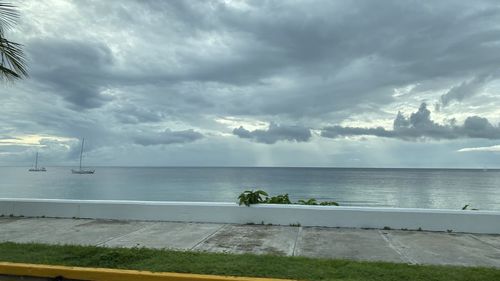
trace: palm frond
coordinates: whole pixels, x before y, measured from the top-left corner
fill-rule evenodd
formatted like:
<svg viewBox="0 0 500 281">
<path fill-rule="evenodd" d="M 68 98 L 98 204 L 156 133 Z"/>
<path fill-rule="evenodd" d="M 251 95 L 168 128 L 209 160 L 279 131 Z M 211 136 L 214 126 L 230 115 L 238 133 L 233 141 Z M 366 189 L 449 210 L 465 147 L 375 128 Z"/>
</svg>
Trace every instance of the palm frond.
<svg viewBox="0 0 500 281">
<path fill-rule="evenodd" d="M 12 42 L 4 38 L 0 37 L 0 75 L 9 80 L 12 79 L 18 79 L 23 78 L 29 76 L 27 70 L 27 63 L 25 55 L 22 49 L 22 45 L 17 43 Z"/>
<path fill-rule="evenodd" d="M 19 14 L 14 5 L 2 2 L 0 2 L 0 79 L 8 79 L 6 80 L 20 79 L 28 76 L 26 58 L 22 49 L 23 45 L 10 41 L 5 38 L 5 30 L 13 27 L 19 17 Z"/>
<path fill-rule="evenodd" d="M 0 35 L 4 34 L 5 29 L 12 28 L 15 23 L 19 17 L 19 13 L 14 5 L 8 3 L 4 3 L 0 2 Z"/>
<path fill-rule="evenodd" d="M 17 79 L 21 78 L 17 73 L 7 68 L 0 65 L 0 72 L 7 78 L 5 79 L 9 79 L 13 78 Z"/>
</svg>

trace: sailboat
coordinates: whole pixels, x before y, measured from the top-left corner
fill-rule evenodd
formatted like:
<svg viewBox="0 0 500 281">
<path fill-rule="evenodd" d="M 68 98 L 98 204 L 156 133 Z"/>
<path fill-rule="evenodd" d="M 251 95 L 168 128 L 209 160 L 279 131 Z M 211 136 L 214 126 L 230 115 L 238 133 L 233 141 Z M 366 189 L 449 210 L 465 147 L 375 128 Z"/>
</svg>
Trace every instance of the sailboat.
<svg viewBox="0 0 500 281">
<path fill-rule="evenodd" d="M 82 142 L 80 156 L 79 169 L 77 170 L 73 169 L 71 170 L 73 174 L 94 174 L 95 170 L 86 169 L 82 168 L 82 159 L 84 143 L 84 138 L 82 138 Z"/>
<path fill-rule="evenodd" d="M 44 167 L 38 167 L 38 153 L 37 151 L 35 159 L 35 163 L 34 168 L 31 168 L 27 171 L 34 172 L 46 172 L 46 168 Z"/>
</svg>

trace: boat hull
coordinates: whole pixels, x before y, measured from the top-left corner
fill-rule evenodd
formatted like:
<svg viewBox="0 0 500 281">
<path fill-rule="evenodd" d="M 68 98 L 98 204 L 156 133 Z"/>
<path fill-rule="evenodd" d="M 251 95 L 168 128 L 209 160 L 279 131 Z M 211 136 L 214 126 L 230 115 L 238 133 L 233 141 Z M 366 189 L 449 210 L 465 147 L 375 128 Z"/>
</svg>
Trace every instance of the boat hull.
<svg viewBox="0 0 500 281">
<path fill-rule="evenodd" d="M 94 174 L 95 170 L 75 170 L 73 169 L 71 170 L 73 174 Z"/>
<path fill-rule="evenodd" d="M 48 171 L 44 168 L 32 168 L 27 171 L 31 172 L 44 172 Z"/>
</svg>

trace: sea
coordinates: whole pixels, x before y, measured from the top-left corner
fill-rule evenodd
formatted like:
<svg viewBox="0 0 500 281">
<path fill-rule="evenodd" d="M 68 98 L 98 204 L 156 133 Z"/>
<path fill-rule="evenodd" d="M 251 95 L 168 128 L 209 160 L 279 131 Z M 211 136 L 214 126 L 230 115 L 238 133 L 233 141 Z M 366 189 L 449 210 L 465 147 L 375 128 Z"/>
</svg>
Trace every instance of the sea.
<svg viewBox="0 0 500 281">
<path fill-rule="evenodd" d="M 97 167 L 94 175 L 80 175 L 72 174 L 69 167 L 47 167 L 47 172 L 29 172 L 27 167 L 0 167 L 0 198 L 44 198 L 98 200 L 178 201 L 211 202 L 237 202 L 238 195 L 245 190 L 264 190 L 271 195 L 288 194 L 291 200 L 315 198 L 319 201 L 335 201 L 344 206 L 390 207 L 444 209 L 460 209 L 466 205 L 479 210 L 500 210 L 500 170 L 472 169 L 382 169 L 360 168 L 274 168 L 216 167 Z"/>
</svg>

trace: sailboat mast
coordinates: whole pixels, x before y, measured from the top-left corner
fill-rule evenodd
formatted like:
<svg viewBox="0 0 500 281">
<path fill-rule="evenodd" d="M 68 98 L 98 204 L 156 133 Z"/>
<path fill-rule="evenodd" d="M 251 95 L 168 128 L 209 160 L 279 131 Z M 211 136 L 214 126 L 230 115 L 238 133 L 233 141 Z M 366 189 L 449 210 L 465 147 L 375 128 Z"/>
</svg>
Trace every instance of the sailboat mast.
<svg viewBox="0 0 500 281">
<path fill-rule="evenodd" d="M 84 138 L 82 138 L 82 143 L 80 157 L 80 171 L 82 168 L 82 158 L 84 143 Z"/>
<path fill-rule="evenodd" d="M 35 169 L 37 169 L 38 156 L 38 152 L 36 152 L 35 165 Z"/>
</svg>

